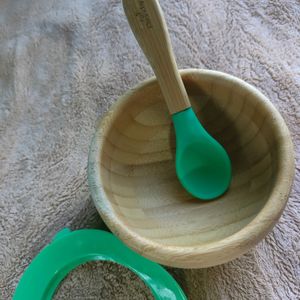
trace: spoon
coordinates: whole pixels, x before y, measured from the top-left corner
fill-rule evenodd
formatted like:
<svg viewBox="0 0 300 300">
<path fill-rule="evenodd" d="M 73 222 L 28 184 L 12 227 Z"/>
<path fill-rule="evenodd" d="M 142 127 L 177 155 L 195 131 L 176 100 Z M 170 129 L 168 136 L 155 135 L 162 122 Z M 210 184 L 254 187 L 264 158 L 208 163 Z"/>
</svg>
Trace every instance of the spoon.
<svg viewBox="0 0 300 300">
<path fill-rule="evenodd" d="M 139 44 L 151 65 L 154 71 L 173 121 L 176 135 L 176 171 L 178 179 L 186 190 L 195 197 L 204 200 L 208 200 L 213 199 L 221 195 L 228 189 L 231 179 L 231 165 L 229 157 L 223 147 L 212 137 L 207 132 L 201 124 L 195 114 L 193 110 L 177 67 L 174 55 L 172 51 L 171 43 L 164 17 L 158 1 L 156 0 L 123 0 L 123 7 L 131 28 Z"/>
</svg>

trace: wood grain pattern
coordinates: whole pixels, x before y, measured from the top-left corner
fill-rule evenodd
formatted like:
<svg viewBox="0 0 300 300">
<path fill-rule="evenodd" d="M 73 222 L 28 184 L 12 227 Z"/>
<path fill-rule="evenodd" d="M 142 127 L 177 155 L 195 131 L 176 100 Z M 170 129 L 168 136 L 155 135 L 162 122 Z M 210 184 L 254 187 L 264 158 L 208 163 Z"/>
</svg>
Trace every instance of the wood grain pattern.
<svg viewBox="0 0 300 300">
<path fill-rule="evenodd" d="M 293 148 L 288 129 L 280 115 L 269 101 L 257 90 L 241 80 L 220 72 L 189 69 L 181 72 L 184 83 L 193 106 L 201 122 L 211 135 L 225 147 L 232 161 L 233 173 L 232 183 L 227 193 L 214 201 L 204 202 L 193 198 L 181 186 L 176 176 L 174 159 L 175 155 L 175 137 L 170 117 L 157 82 L 154 78 L 144 82 L 118 100 L 106 116 L 100 122 L 91 146 L 89 161 L 89 183 L 94 202 L 102 217 L 111 230 L 132 248 L 146 257 L 163 264 L 176 267 L 193 268 L 213 266 L 230 260 L 242 254 L 262 239 L 272 228 L 280 216 L 287 201 L 294 173 L 294 163 Z"/>
<path fill-rule="evenodd" d="M 157 0 L 123 0 L 123 7 L 132 30 L 139 44 L 151 65 L 160 84 L 160 86 L 169 110 L 171 114 L 181 111 L 191 106 L 187 93 L 185 90 L 182 80 L 178 72 L 174 55 L 173 55 L 171 43 L 167 28 L 163 15 L 163 13 Z"/>
</svg>

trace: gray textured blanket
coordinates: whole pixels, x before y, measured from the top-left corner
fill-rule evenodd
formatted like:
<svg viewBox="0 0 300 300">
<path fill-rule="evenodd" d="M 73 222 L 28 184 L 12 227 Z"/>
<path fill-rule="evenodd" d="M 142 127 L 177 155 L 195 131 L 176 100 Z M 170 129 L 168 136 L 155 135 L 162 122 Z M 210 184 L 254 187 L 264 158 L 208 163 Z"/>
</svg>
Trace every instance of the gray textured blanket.
<svg viewBox="0 0 300 300">
<path fill-rule="evenodd" d="M 86 174 L 88 148 L 97 120 L 123 92 L 153 74 L 136 42 L 125 18 L 120 0 L 0 0 L 0 251 L 0 298 L 5 300 L 10 298 L 24 270 L 41 249 L 50 241 L 53 235 L 63 227 L 78 228 L 98 227 L 102 224 L 89 196 Z M 277 226 L 257 247 L 242 257 L 222 266 L 199 270 L 170 270 L 190 298 L 195 300 L 260 299 L 275 300 L 300 299 L 300 165 L 300 110 L 299 99 L 300 77 L 300 3 L 296 0 L 268 0 L 264 1 L 242 0 L 160 0 L 164 9 L 179 67 L 205 68 L 219 70 L 235 75 L 258 87 L 274 104 L 282 114 L 290 129 L 294 140 L 297 159 L 296 179 L 287 207 Z M 109 263 L 91 263 L 76 269 L 64 282 L 55 299 L 151 299 L 151 294 L 136 276 L 123 268 Z"/>
</svg>

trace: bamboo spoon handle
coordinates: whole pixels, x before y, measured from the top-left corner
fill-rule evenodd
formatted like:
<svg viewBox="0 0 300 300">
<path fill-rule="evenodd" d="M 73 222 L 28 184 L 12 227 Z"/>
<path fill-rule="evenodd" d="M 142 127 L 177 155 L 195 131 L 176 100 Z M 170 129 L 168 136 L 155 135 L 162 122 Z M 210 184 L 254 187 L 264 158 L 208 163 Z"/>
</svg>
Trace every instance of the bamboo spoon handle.
<svg viewBox="0 0 300 300">
<path fill-rule="evenodd" d="M 172 50 L 171 43 L 164 17 L 158 1 L 156 0 L 123 0 L 123 4 L 124 10 L 132 30 L 139 44 L 151 65 L 154 71 L 158 81 L 169 110 L 171 114 L 181 111 L 191 106 L 188 96 L 178 71 L 176 63 Z"/>
</svg>

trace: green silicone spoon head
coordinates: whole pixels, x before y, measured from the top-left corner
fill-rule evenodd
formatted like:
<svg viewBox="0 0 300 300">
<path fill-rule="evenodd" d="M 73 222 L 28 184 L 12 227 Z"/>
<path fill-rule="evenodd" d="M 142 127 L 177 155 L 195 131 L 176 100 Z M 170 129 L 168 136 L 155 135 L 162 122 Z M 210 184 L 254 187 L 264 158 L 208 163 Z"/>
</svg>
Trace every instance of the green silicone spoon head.
<svg viewBox="0 0 300 300">
<path fill-rule="evenodd" d="M 213 138 L 209 135 L 200 123 L 191 107 L 187 109 L 172 115 L 172 119 L 174 124 L 176 135 L 176 170 L 177 176 L 184 188 L 195 197 L 204 200 L 211 200 L 216 198 L 225 193 L 229 186 L 231 179 L 231 163 L 227 153 L 221 145 Z"/>
</svg>

